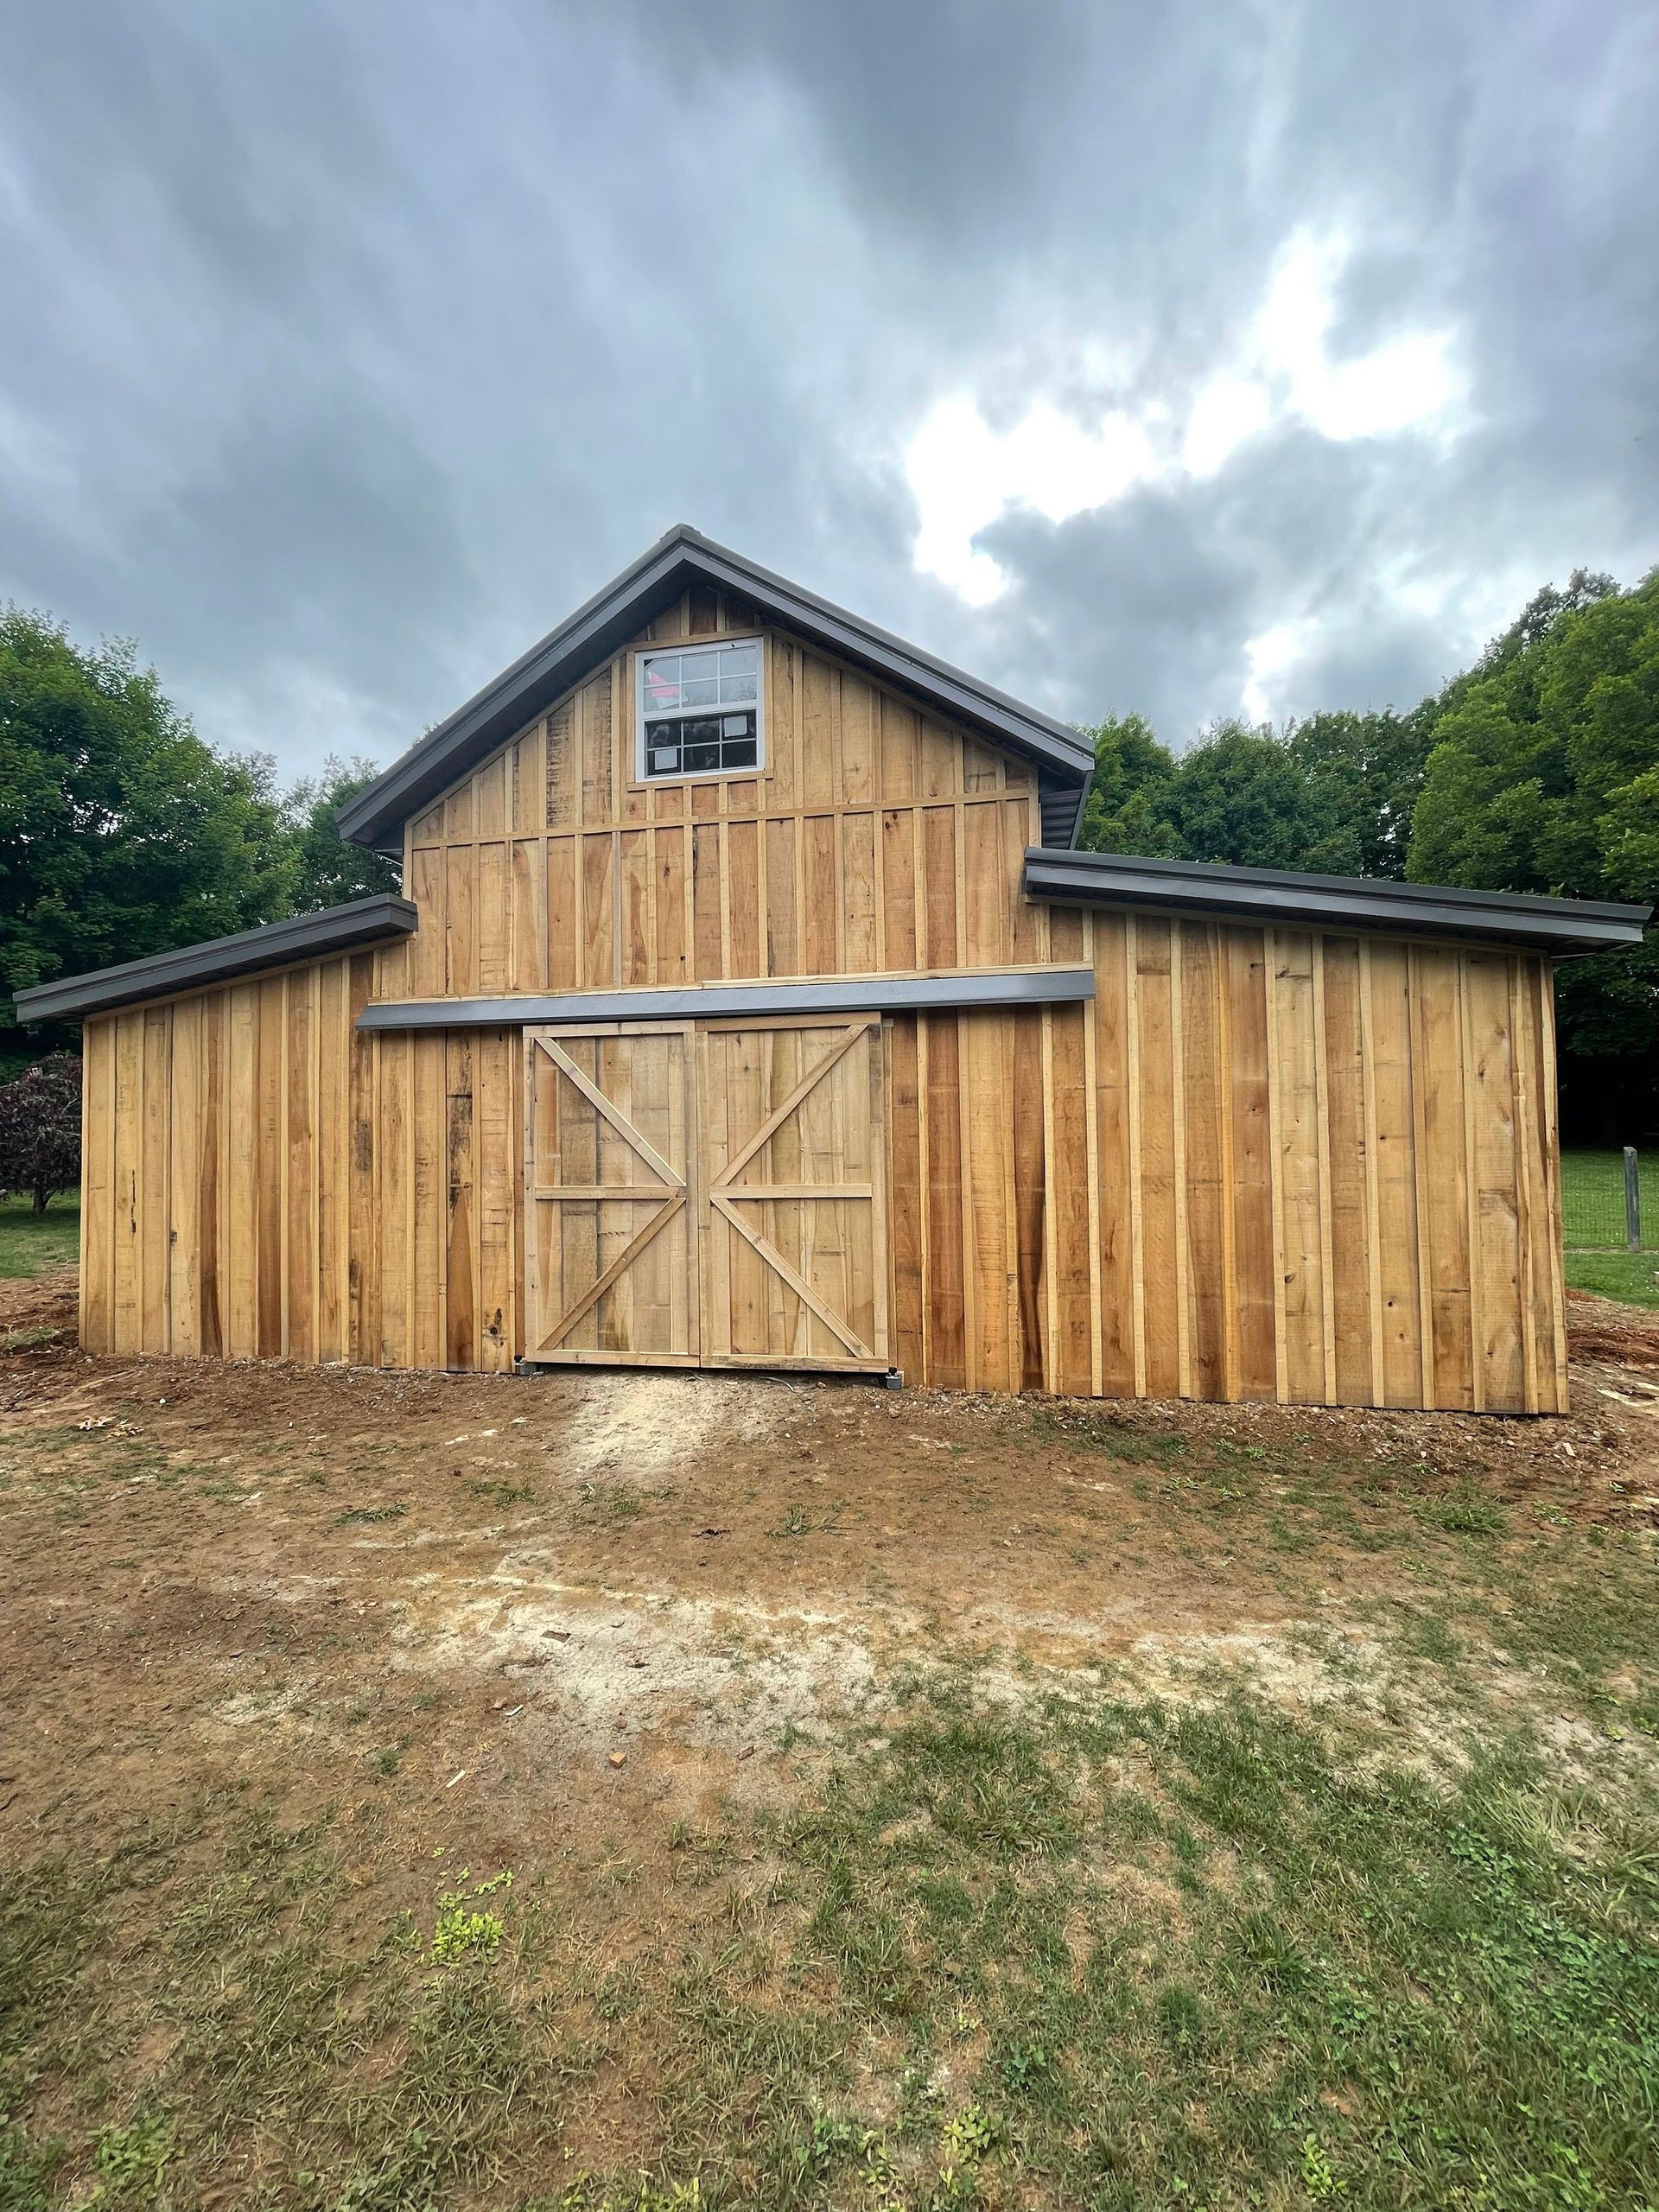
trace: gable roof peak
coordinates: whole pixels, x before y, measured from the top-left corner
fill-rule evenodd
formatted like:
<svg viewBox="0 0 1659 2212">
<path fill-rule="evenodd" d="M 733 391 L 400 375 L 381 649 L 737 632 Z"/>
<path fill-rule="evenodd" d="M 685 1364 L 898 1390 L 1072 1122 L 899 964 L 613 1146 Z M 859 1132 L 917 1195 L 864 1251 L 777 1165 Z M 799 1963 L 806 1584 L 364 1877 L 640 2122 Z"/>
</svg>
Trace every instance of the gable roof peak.
<svg viewBox="0 0 1659 2212">
<path fill-rule="evenodd" d="M 696 581 L 729 591 L 752 603 L 760 619 L 783 626 L 1034 763 L 1044 776 L 1080 793 L 1093 766 L 1091 747 L 1077 732 L 758 564 L 680 521 L 537 644 L 433 729 L 340 810 L 336 822 L 343 837 L 373 849 L 399 848 L 404 823 L 638 633 Z"/>
</svg>

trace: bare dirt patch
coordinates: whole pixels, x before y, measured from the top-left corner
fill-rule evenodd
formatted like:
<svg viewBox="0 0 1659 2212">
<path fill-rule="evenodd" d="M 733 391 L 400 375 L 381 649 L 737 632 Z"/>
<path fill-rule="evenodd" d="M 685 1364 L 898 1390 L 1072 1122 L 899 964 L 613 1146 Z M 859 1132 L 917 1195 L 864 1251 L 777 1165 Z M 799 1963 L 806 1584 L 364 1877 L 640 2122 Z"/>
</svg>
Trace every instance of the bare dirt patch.
<svg viewBox="0 0 1659 2212">
<path fill-rule="evenodd" d="M 770 1742 L 865 1699 L 917 1651 L 946 1648 L 1052 1669 L 1268 1653 L 1257 1671 L 1295 1691 L 1308 1662 L 1284 1657 L 1295 1625 L 1400 1590 L 1408 1571 L 1372 1527 L 1402 1497 L 1455 1548 L 1458 1500 L 1559 1525 L 1643 1515 L 1655 1493 L 1653 1399 L 1633 1360 L 1582 1363 L 1569 1421 L 1523 1421 L 1305 1408 L 1002 1402 L 795 1378 L 555 1372 L 527 1380 L 83 1357 L 73 1348 L 73 1274 L 0 1287 L 0 1331 L 27 1342 L 0 1359 L 1 1608 L 0 1689 L 15 1719 L 0 1803 L 56 1834 L 214 1777 L 281 1789 L 321 1761 L 331 1788 L 375 1788 L 392 1776 L 446 1811 L 481 1797 L 498 1823 L 528 1821 L 585 1791 L 701 1799 L 736 1783 Z M 1593 1314 L 1588 1348 L 1659 1341 L 1659 1325 L 1630 1325 Z"/>
</svg>

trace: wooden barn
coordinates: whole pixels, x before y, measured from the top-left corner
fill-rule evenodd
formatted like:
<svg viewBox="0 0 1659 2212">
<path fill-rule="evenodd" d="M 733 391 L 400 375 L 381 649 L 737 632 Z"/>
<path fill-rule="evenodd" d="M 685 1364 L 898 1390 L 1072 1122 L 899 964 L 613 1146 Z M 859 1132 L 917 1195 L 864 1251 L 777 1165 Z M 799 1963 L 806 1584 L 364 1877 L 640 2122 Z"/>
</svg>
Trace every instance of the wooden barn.
<svg viewBox="0 0 1659 2212">
<path fill-rule="evenodd" d="M 342 812 L 343 836 L 401 858 L 404 897 L 381 897 L 19 994 L 22 1017 L 83 1019 L 86 1085 L 80 1326 L 89 1350 L 488 1370 L 524 1362 L 870 1370 L 943 1388 L 1554 1412 L 1566 1404 L 1552 996 L 1554 961 L 1639 941 L 1646 909 L 1087 854 L 1074 849 L 1091 753 L 1077 734 L 681 526 L 438 727 Z"/>
</svg>

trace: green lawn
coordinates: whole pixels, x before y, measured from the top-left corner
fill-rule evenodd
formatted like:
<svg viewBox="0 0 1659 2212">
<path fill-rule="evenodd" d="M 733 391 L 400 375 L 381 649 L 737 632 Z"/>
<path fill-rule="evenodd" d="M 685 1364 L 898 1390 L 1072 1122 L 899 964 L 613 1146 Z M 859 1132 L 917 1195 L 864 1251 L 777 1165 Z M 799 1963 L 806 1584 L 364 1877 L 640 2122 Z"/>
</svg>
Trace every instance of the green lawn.
<svg viewBox="0 0 1659 2212">
<path fill-rule="evenodd" d="M 1626 1243 L 1622 1153 L 1616 1149 L 1564 1151 L 1561 1156 L 1561 1188 L 1564 1241 L 1567 1249 L 1593 1247 L 1623 1249 Z M 1659 1150 L 1640 1156 L 1639 1169 L 1643 1243 L 1659 1250 Z"/>
<path fill-rule="evenodd" d="M 1567 1251 L 1564 1261 L 1566 1281 L 1570 1287 L 1613 1300 L 1650 1307 L 1659 1307 L 1659 1251 Z"/>
<path fill-rule="evenodd" d="M 1551 1758 L 1546 1737 L 1469 1700 L 1428 1774 L 1406 1757 L 1405 1701 L 1299 1718 L 1218 1679 L 1173 1701 L 1091 1682 L 1024 1692 L 947 1663 L 892 1681 L 882 1711 L 835 1729 L 766 1806 L 671 1827 L 665 1867 L 597 1848 L 565 1862 L 446 1872 L 429 1848 L 425 1905 L 366 1922 L 353 1895 L 371 1872 L 377 1829 L 337 1805 L 290 1827 L 226 1793 L 99 1854 L 10 1868 L 0 1897 L 0 1963 L 16 2024 L 0 2050 L 20 2101 L 41 2067 L 82 2084 L 79 2133 L 102 2115 L 92 2196 L 63 2189 L 63 2142 L 0 2125 L 0 2204 L 157 2207 L 219 2201 L 238 2159 L 264 2170 L 242 2202 L 288 2212 L 996 2212 L 1303 2206 L 1611 2212 L 1655 2202 L 1659 1973 L 1652 1794 L 1586 1788 Z M 634 2113 L 642 2174 L 587 2170 L 565 2133 L 599 2094 Z M 155 2072 L 136 2095 L 111 2093 L 132 2063 L 103 1996 L 117 1976 L 148 1993 Z M 1589 1752 L 1656 1713 L 1580 1698 L 1570 1659 L 1564 1693 Z M 1439 1616 L 1422 1616 L 1433 1675 L 1450 1682 L 1465 1654 Z M 1614 1647 L 1634 1659 L 1644 1627 L 1633 1611 Z"/>
<path fill-rule="evenodd" d="M 28 1198 L 0 1198 L 0 1278 L 29 1278 L 54 1267 L 73 1262 L 78 1257 L 79 1205 L 78 1192 L 53 1198 L 44 1214 L 35 1214 Z"/>
</svg>

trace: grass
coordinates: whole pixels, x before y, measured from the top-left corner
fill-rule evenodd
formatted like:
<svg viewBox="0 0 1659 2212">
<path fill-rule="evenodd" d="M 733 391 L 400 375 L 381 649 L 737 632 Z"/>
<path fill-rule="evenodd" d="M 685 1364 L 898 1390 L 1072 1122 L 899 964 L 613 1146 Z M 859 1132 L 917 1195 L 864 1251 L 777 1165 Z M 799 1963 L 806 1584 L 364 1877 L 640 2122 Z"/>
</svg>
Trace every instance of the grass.
<svg viewBox="0 0 1659 2212">
<path fill-rule="evenodd" d="M 1289 1712 L 1229 1671 L 1195 1671 L 1159 1694 L 1112 1667 L 1016 1681 L 940 1645 L 798 1752 L 780 1783 L 698 1823 L 634 1806 L 620 1837 L 529 1863 L 443 1868 L 423 1800 L 414 1834 L 390 1824 L 401 1744 L 373 1755 L 388 1795 L 367 1808 L 350 1784 L 302 1822 L 221 1790 L 94 1849 L 0 1869 L 0 2207 L 257 2203 L 264 2212 L 601 2212 L 1001 2208 L 1507 2208 L 1601 2212 L 1659 2202 L 1659 1806 L 1651 1535 L 1573 1528 L 1500 1542 L 1469 1492 L 1432 1519 L 1461 1541 L 1374 1624 L 1393 1656 L 1374 1680 L 1330 1637 L 1327 1702 Z M 618 2169 L 591 2164 L 588 2114 L 624 2106 L 635 2155 Z M 1569 1722 L 1583 1740 L 1568 1772 L 1552 1732 Z M 1502 1665 L 1479 1659 L 1502 1623 Z"/>
<path fill-rule="evenodd" d="M 1659 1307 L 1659 1251 L 1630 1252 L 1568 1250 L 1564 1256 L 1565 1279 L 1569 1287 L 1616 1300 L 1649 1307 Z"/>
<path fill-rule="evenodd" d="M 1561 1155 L 1561 1197 L 1564 1242 L 1569 1247 L 1624 1248 L 1626 1236 L 1622 1152 L 1617 1149 L 1598 1150 L 1564 1150 Z M 1642 1153 L 1637 1162 L 1644 1243 L 1659 1249 L 1659 1155 Z"/>
<path fill-rule="evenodd" d="M 44 1214 L 35 1214 L 30 1199 L 15 1196 L 0 1198 L 0 1278 L 29 1278 L 58 1266 L 72 1263 L 78 1256 L 79 1218 L 79 1193 L 60 1195 L 50 1201 Z"/>
</svg>

